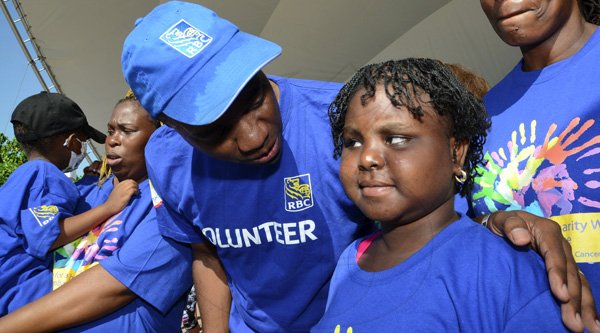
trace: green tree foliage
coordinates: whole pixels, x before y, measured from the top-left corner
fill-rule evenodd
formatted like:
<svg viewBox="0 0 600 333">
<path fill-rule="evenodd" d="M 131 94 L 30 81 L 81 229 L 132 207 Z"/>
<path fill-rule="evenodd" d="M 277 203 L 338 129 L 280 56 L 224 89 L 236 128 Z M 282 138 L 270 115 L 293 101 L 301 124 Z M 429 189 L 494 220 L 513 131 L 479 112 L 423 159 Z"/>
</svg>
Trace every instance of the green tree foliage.
<svg viewBox="0 0 600 333">
<path fill-rule="evenodd" d="M 7 136 L 0 132 L 0 186 L 4 184 L 12 172 L 19 166 L 27 161 L 26 156 L 21 149 L 19 144 L 16 139 L 9 140 Z"/>
</svg>

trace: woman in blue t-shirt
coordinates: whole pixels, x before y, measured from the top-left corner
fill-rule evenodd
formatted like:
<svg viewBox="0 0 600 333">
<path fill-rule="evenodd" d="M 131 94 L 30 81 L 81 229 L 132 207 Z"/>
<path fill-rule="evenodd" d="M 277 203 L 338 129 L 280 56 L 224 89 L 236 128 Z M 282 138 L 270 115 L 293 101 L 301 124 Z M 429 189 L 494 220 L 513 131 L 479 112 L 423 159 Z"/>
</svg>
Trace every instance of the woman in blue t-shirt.
<svg viewBox="0 0 600 333">
<path fill-rule="evenodd" d="M 600 109 L 600 90 L 597 85 L 600 74 L 600 30 L 597 25 L 589 22 L 599 11 L 598 1 L 557 0 L 553 1 L 505 1 L 481 0 L 481 6 L 492 27 L 505 43 L 520 49 L 523 57 L 506 76 L 492 88 L 483 100 L 493 124 L 484 148 L 485 164 L 479 170 L 472 197 L 472 211 L 475 216 L 487 216 L 492 223 L 498 215 L 497 211 L 510 210 L 515 216 L 528 217 L 538 216 L 556 221 L 556 227 L 568 241 L 578 267 L 588 280 L 594 294 L 584 293 L 581 304 L 589 309 L 600 300 L 600 235 L 599 231 L 600 209 L 598 178 L 598 153 L 600 149 L 600 125 L 597 120 Z M 600 332 L 600 323 L 591 311 L 580 310 L 573 306 L 566 311 L 579 312 L 591 331 Z"/>
<path fill-rule="evenodd" d="M 107 172 L 101 178 L 98 186 L 87 195 L 86 200 L 91 207 L 101 202 L 114 186 L 127 179 L 132 179 L 139 183 L 140 194 L 131 201 L 127 207 L 79 239 L 55 252 L 54 281 L 55 291 L 0 320 L 0 332 L 29 331 L 53 331 L 70 327 L 69 331 L 82 332 L 114 330 L 119 331 L 142 331 L 175 332 L 180 331 L 181 316 L 185 303 L 185 293 L 191 286 L 191 258 L 189 248 L 162 238 L 159 233 L 153 210 L 144 156 L 144 148 L 150 136 L 160 124 L 149 116 L 134 97 L 127 97 L 117 103 L 108 125 L 108 135 L 105 143 Z"/>
</svg>

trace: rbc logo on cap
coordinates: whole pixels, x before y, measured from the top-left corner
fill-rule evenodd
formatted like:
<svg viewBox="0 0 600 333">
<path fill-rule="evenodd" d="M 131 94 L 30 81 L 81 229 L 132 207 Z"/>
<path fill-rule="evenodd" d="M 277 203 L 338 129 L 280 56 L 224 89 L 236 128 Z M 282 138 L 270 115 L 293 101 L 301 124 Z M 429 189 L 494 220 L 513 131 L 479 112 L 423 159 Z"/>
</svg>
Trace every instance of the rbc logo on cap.
<svg viewBox="0 0 600 333">
<path fill-rule="evenodd" d="M 192 58 L 202 51 L 213 39 L 212 37 L 192 26 L 184 20 L 182 19 L 166 31 L 160 36 L 161 40 L 182 54 L 189 58 Z"/>
<path fill-rule="evenodd" d="M 296 212 L 304 210 L 313 206 L 312 189 L 311 190 L 310 174 L 305 174 L 292 177 L 284 178 L 285 206 L 285 210 L 291 212 Z"/>
</svg>

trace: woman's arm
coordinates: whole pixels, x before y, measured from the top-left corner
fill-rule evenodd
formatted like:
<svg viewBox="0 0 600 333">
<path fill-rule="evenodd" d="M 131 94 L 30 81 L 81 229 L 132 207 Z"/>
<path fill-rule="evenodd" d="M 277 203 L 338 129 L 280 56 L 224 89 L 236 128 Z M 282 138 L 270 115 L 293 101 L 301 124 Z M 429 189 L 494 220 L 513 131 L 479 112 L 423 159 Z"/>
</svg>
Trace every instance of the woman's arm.
<svg viewBox="0 0 600 333">
<path fill-rule="evenodd" d="M 51 332 L 85 323 L 109 314 L 135 299 L 136 295 L 117 280 L 99 265 L 97 265 L 77 276 L 68 283 L 39 299 L 5 316 L 0 319 L 0 333 L 27 332 Z"/>
</svg>

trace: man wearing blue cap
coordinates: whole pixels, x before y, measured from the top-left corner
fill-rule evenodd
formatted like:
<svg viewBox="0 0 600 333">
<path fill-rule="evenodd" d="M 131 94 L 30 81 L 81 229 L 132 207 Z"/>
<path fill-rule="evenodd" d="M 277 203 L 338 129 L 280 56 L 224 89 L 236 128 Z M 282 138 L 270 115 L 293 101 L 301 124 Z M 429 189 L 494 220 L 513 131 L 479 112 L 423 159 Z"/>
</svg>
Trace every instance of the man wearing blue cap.
<svg viewBox="0 0 600 333">
<path fill-rule="evenodd" d="M 141 103 L 156 117 L 169 125 L 152 137 L 147 147 L 147 163 L 150 177 L 158 195 L 155 199 L 160 229 L 164 236 L 192 245 L 196 252 L 195 277 L 205 329 L 226 329 L 229 316 L 229 289 L 233 298 L 229 328 L 233 331 L 277 332 L 307 331 L 322 317 L 328 290 L 328 282 L 340 254 L 349 243 L 370 225 L 345 196 L 337 178 L 337 162 L 333 159 L 330 132 L 325 111 L 339 90 L 340 84 L 273 77 L 268 78 L 259 70 L 282 52 L 278 45 L 240 31 L 235 26 L 204 7 L 188 3 L 170 2 L 158 7 L 138 23 L 126 40 L 122 58 L 126 79 Z M 216 264 L 219 275 L 214 277 L 212 264 Z M 220 321 L 213 321 L 212 314 L 220 315 Z M 219 257 L 227 274 L 221 268 L 215 254 Z"/>
<path fill-rule="evenodd" d="M 148 171 L 156 193 L 153 197 L 161 232 L 165 236 L 191 245 L 195 254 L 193 268 L 198 298 L 205 331 L 260 332 L 306 332 L 318 321 L 324 310 L 330 277 L 341 252 L 354 239 L 372 227 L 346 197 L 338 181 L 338 163 L 332 156 L 333 147 L 327 116 L 328 106 L 339 90 L 341 84 L 265 76 L 260 70 L 282 52 L 278 45 L 246 33 L 203 6 L 180 2 L 169 2 L 159 6 L 137 23 L 125 42 L 121 63 L 126 80 L 144 107 L 154 116 L 169 125 L 156 131 L 146 147 Z M 565 261 L 555 260 L 563 255 L 560 233 L 553 229 L 554 222 L 538 222 L 531 226 L 547 236 L 542 247 L 560 249 L 549 252 L 549 261 L 554 262 L 552 280 L 557 296 L 564 301 L 570 300 L 564 282 Z M 505 223 L 500 213 L 493 221 L 514 241 L 526 244 L 529 240 L 518 220 Z M 569 281 L 573 294 L 580 296 L 578 282 Z M 570 304 L 565 316 L 575 318 L 575 305 Z"/>
</svg>

